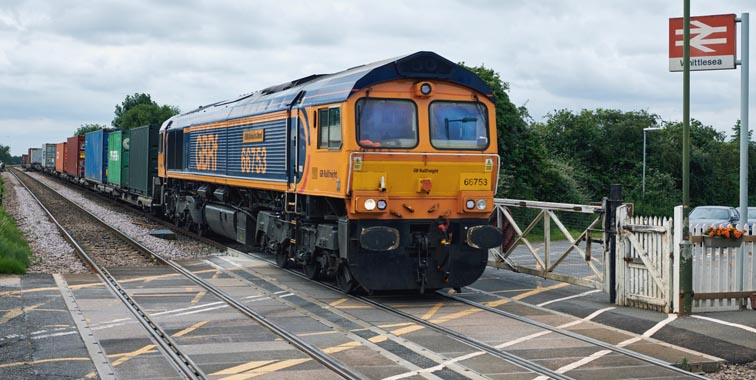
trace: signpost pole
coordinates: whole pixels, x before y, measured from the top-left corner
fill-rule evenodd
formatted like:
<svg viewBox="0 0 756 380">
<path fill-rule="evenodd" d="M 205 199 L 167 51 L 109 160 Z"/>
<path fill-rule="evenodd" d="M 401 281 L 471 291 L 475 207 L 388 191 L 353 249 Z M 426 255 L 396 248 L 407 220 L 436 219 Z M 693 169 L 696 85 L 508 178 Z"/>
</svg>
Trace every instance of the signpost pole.
<svg viewBox="0 0 756 380">
<path fill-rule="evenodd" d="M 689 172 L 690 148 L 690 0 L 684 0 L 683 37 L 683 118 L 682 183 L 683 238 L 680 243 L 681 259 L 681 263 L 687 263 L 692 262 L 692 246 L 689 240 Z M 684 288 L 682 283 L 681 288 L 683 304 L 680 310 L 680 315 L 690 315 L 692 312 L 692 286 Z M 681 265 L 681 279 L 690 275 L 692 278 L 692 265 Z"/>
<path fill-rule="evenodd" d="M 742 13 L 740 21 L 741 25 L 741 95 L 740 156 L 740 224 L 741 228 L 747 227 L 748 217 L 748 173 L 749 117 L 749 47 L 749 13 Z M 744 291 L 744 257 L 746 252 L 744 243 L 740 246 L 737 259 L 736 283 L 739 291 Z M 745 303 L 740 305 L 745 308 Z"/>
</svg>

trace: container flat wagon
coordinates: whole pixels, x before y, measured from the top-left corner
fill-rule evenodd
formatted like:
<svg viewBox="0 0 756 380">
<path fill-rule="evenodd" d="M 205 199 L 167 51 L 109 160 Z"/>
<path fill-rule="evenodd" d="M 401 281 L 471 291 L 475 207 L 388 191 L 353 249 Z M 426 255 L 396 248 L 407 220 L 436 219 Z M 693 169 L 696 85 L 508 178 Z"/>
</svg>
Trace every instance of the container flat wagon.
<svg viewBox="0 0 756 380">
<path fill-rule="evenodd" d="M 63 168 L 66 156 L 66 148 L 67 142 L 61 142 L 56 145 L 55 162 L 55 175 L 60 176 L 63 172 Z"/>
<path fill-rule="evenodd" d="M 42 149 L 38 148 L 29 148 L 28 153 L 30 158 L 29 165 L 27 169 L 40 171 L 42 167 L 42 163 L 43 159 L 42 154 Z"/>
<path fill-rule="evenodd" d="M 41 162 L 43 171 L 49 173 L 54 173 L 55 169 L 56 150 L 57 146 L 53 143 L 47 143 L 42 145 L 41 149 L 42 151 L 42 160 Z"/>
<path fill-rule="evenodd" d="M 84 147 L 85 141 L 85 136 L 74 136 L 67 139 L 66 146 L 66 152 L 63 164 L 63 177 L 74 182 L 78 182 L 82 180 L 84 176 L 85 162 L 85 151 Z"/>
<path fill-rule="evenodd" d="M 108 165 L 108 136 L 111 131 L 107 130 L 98 130 L 85 134 L 85 164 L 84 179 L 88 186 L 99 191 L 103 191 L 107 183 Z"/>
</svg>

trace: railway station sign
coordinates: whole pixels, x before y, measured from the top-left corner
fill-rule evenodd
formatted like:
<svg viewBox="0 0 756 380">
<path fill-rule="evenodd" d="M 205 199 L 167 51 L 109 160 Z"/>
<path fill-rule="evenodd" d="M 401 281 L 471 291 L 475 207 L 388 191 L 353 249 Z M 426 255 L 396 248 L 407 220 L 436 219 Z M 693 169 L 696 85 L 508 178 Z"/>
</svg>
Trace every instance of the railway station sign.
<svg viewBox="0 0 756 380">
<path fill-rule="evenodd" d="M 725 14 L 723 15 L 699 16 L 690 18 L 690 70 L 708 70 L 731 69 L 735 68 L 736 43 L 735 14 Z M 683 18 L 670 18 L 669 23 L 669 70 L 673 72 L 683 71 Z"/>
</svg>

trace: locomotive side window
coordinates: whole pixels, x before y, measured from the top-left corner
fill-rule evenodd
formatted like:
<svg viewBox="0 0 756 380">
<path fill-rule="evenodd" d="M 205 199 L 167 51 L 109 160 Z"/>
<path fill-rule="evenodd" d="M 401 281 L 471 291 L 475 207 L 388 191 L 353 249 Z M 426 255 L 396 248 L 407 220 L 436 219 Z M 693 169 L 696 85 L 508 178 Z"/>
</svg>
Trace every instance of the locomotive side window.
<svg viewBox="0 0 756 380">
<path fill-rule="evenodd" d="M 406 100 L 367 98 L 363 98 L 358 101 L 356 106 L 358 143 L 362 146 L 368 148 L 401 148 L 405 149 L 417 146 L 418 142 L 417 111 L 414 102 Z"/>
<path fill-rule="evenodd" d="M 460 102 L 436 101 L 430 104 L 430 125 L 431 143 L 434 148 L 442 149 L 485 150 L 489 145 L 487 110 L 484 104 L 475 102 Z"/>
<path fill-rule="evenodd" d="M 184 136 L 183 130 L 178 130 L 176 131 L 168 131 L 167 152 L 167 169 L 176 169 L 180 170 L 183 169 L 183 160 L 184 156 L 183 151 L 183 134 Z"/>
<path fill-rule="evenodd" d="M 320 109 L 318 115 L 318 126 L 319 130 L 318 137 L 318 148 L 327 149 L 340 149 L 342 141 L 341 134 L 341 125 L 340 108 L 328 108 L 326 109 Z"/>
</svg>

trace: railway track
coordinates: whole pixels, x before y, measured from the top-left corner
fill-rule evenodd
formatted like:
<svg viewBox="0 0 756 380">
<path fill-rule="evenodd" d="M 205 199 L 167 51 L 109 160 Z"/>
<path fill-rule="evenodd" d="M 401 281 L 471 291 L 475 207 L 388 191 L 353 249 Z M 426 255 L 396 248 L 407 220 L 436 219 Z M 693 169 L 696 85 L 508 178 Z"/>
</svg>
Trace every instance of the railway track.
<svg viewBox="0 0 756 380">
<path fill-rule="evenodd" d="M 583 343 L 592 348 L 592 353 L 586 357 L 586 363 L 610 355 L 621 356 L 629 360 L 637 368 L 645 367 L 643 371 L 655 371 L 654 379 L 709 379 L 708 377 L 692 373 L 665 362 L 628 349 L 579 334 L 564 328 L 554 326 L 489 306 L 483 303 L 470 300 L 458 295 L 454 295 L 438 291 L 432 299 L 425 299 L 431 303 L 441 299 L 445 299 L 457 304 L 469 307 L 527 325 L 535 327 L 538 331 L 530 332 L 529 336 L 533 339 L 551 333 L 560 335 Z M 573 377 L 568 373 L 572 368 L 568 366 L 551 369 L 538 364 L 534 361 L 523 358 L 508 352 L 504 347 L 488 344 L 455 330 L 430 321 L 418 315 L 393 307 L 388 304 L 366 296 L 343 295 L 350 299 L 407 319 L 413 323 L 446 335 L 488 354 L 492 355 L 542 375 L 536 379 L 581 379 L 580 375 Z M 244 253 L 273 266 L 277 266 L 275 261 L 255 253 Z M 320 285 L 336 292 L 341 292 L 336 285 L 320 282 Z M 289 269 L 281 269 L 306 280 L 306 275 L 295 270 Z M 618 368 L 618 370 L 627 372 L 627 378 L 636 378 L 628 368 Z M 502 299 L 495 295 L 485 294 L 491 298 Z M 401 298 L 391 303 L 402 303 Z M 409 300 L 417 300 L 413 294 Z"/>
<path fill-rule="evenodd" d="M 542 336 L 546 334 L 558 334 L 583 343 L 592 354 L 587 355 L 587 359 L 599 360 L 603 356 L 612 355 L 623 358 L 624 367 L 618 368 L 618 378 L 630 368 L 637 367 L 654 373 L 655 378 L 696 379 L 707 379 L 705 377 L 685 371 L 658 360 L 563 329 L 552 326 L 454 295 L 439 293 L 431 298 L 426 298 L 421 302 L 445 300 L 445 307 L 472 307 L 484 313 L 489 313 L 510 320 L 523 325 L 527 325 L 538 329 L 529 336 Z M 394 315 L 409 323 L 435 332 L 449 339 L 462 343 L 475 350 L 523 369 L 523 371 L 532 374 L 532 378 L 543 379 L 549 378 L 562 379 L 585 378 L 575 372 L 569 367 L 559 367 L 542 365 L 543 360 L 534 360 L 521 357 L 507 351 L 505 347 L 486 343 L 457 330 L 431 321 L 405 309 L 390 306 L 388 302 L 382 302 L 374 298 L 343 295 L 336 286 L 323 283 L 319 284 L 353 302 Z M 346 313 L 342 313 L 338 316 L 347 320 L 352 324 L 361 326 L 360 331 L 370 331 L 391 340 L 393 344 L 415 353 L 436 364 L 424 367 L 420 366 L 407 374 L 421 375 L 433 378 L 434 369 L 454 372 L 450 377 L 485 378 L 476 371 L 425 348 L 420 344 L 411 342 L 405 339 L 394 337 L 390 331 L 385 331 L 366 321 Z M 247 272 L 247 285 L 260 287 L 261 281 L 270 284 L 261 288 L 268 296 L 288 305 L 309 312 L 312 307 L 303 307 L 301 303 L 305 302 L 335 313 L 334 308 L 296 289 L 289 288 L 279 282 L 275 278 L 258 273 Z M 360 339 L 360 333 L 355 334 L 352 330 L 339 324 L 330 324 L 330 317 L 319 317 L 321 321 L 335 331 L 339 331 L 369 346 L 373 340 Z M 304 301 L 293 302 L 278 296 L 276 292 L 264 288 L 270 286 Z M 278 266 L 270 258 L 253 253 L 241 252 L 257 260 L 262 260 L 278 270 Z M 216 245 L 222 244 L 180 229 L 182 234 Z M 239 278 L 243 277 L 233 270 L 239 268 L 224 268 L 229 275 Z M 385 349 L 384 356 L 400 361 L 400 357 Z M 288 272 L 304 279 L 304 274 L 290 270 Z M 203 286 L 206 281 L 200 279 L 195 282 Z M 234 299 L 230 298 L 223 302 L 234 303 Z M 631 369 L 626 378 L 633 378 Z M 384 349 L 376 345 L 375 350 Z M 215 258 L 216 265 L 221 258 Z M 396 299 L 389 303 L 398 303 Z M 392 377 L 398 379 L 403 377 Z"/>
<path fill-rule="evenodd" d="M 155 341 L 163 354 L 168 358 L 182 376 L 189 379 L 205 379 L 210 378 L 182 349 L 167 332 L 151 319 L 149 315 L 106 268 L 106 264 L 112 264 L 107 258 L 126 251 L 122 248 L 105 247 L 98 239 L 113 245 L 127 245 L 134 249 L 130 254 L 143 254 L 148 262 L 167 266 L 179 273 L 243 314 L 263 326 L 344 379 L 362 379 L 363 377 L 346 366 L 338 360 L 324 353 L 295 335 L 271 322 L 263 316 L 179 264 L 163 258 L 108 224 L 34 179 L 13 170 L 13 174 L 30 193 L 61 231 L 66 239 L 73 245 L 78 255 L 102 280 L 124 304 Z M 89 230 L 96 226 L 94 233 Z"/>
</svg>

